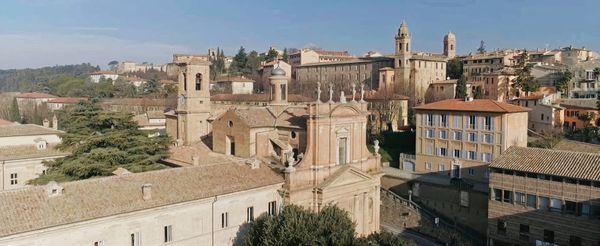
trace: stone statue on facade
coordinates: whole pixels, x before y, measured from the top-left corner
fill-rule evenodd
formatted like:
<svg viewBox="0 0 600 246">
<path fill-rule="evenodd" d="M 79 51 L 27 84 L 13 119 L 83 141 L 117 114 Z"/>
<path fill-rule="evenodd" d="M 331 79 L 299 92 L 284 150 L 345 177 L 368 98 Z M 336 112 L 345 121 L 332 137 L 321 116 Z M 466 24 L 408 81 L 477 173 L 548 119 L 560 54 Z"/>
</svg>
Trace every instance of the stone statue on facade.
<svg viewBox="0 0 600 246">
<path fill-rule="evenodd" d="M 352 85 L 352 102 L 356 102 L 355 98 L 356 90 L 356 85 L 354 82 Z"/>
<path fill-rule="evenodd" d="M 322 92 L 320 86 L 321 88 L 321 83 L 319 82 L 317 82 L 317 98 L 316 102 L 319 103 L 321 103 L 321 101 L 320 97 Z"/>
<path fill-rule="evenodd" d="M 184 95 L 182 93 L 180 96 L 179 94 L 178 102 L 179 106 L 180 106 L 184 107 L 186 103 L 186 99 Z"/>
<path fill-rule="evenodd" d="M 287 165 L 284 171 L 288 173 L 295 171 L 294 164 L 295 164 L 295 160 L 293 154 L 294 153 L 290 151 L 285 153 L 287 156 Z"/>
<path fill-rule="evenodd" d="M 330 82 L 329 85 L 329 101 L 327 102 L 331 103 L 335 102 L 333 100 L 333 86 Z"/>
<path fill-rule="evenodd" d="M 379 147 L 379 142 L 376 138 L 376 140 L 374 140 L 374 151 L 377 156 L 381 155 L 379 153 L 380 145 Z"/>
<path fill-rule="evenodd" d="M 364 88 L 364 84 L 361 84 L 361 92 L 360 90 L 361 96 L 360 101 L 361 103 L 365 102 L 364 99 L 364 92 L 365 94 Z"/>
<path fill-rule="evenodd" d="M 342 90 L 340 93 L 340 103 L 346 103 L 346 100 L 344 91 Z"/>
</svg>

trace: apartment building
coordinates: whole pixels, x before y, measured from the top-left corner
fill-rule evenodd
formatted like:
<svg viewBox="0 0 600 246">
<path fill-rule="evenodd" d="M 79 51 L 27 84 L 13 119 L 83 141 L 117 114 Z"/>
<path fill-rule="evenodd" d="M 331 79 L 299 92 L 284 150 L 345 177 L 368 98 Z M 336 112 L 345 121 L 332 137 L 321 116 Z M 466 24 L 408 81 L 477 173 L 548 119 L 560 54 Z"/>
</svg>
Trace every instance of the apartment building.
<svg viewBox="0 0 600 246">
<path fill-rule="evenodd" d="M 518 76 L 516 74 L 512 68 L 503 68 L 492 72 L 488 72 L 471 76 L 469 80 L 473 87 L 471 92 L 480 94 L 481 98 L 494 100 L 502 102 L 506 102 L 520 93 L 513 86 Z"/>
<path fill-rule="evenodd" d="M 488 219 L 488 245 L 494 246 L 513 245 L 569 245 L 573 246 L 588 245 L 600 245 L 600 154 L 546 149 L 515 147 L 511 147 L 505 153 L 490 164 Z"/>
<path fill-rule="evenodd" d="M 434 174 L 459 179 L 467 179 L 480 182 L 487 183 L 487 166 L 494 158 L 500 156 L 509 146 L 527 146 L 527 121 L 529 109 L 514 105 L 487 99 L 468 99 L 450 99 L 423 105 L 414 108 L 416 116 L 416 164 L 413 170 L 407 170 L 420 174 Z"/>
<path fill-rule="evenodd" d="M 463 75 L 468 78 L 484 73 L 497 71 L 502 69 L 506 67 L 514 66 L 516 63 L 516 57 L 519 53 L 516 51 L 508 49 L 499 51 L 488 52 L 480 54 L 474 54 L 466 56 L 461 59 L 463 63 Z"/>
<path fill-rule="evenodd" d="M 556 98 L 556 94 L 549 95 L 537 94 L 530 94 L 532 95 L 519 97 L 511 101 L 513 104 L 528 108 L 530 108 L 528 120 L 528 128 L 533 131 L 538 132 L 545 132 L 550 133 L 554 131 L 560 131 L 565 119 L 565 108 L 554 102 Z"/>
<path fill-rule="evenodd" d="M 336 62 L 348 60 L 356 58 L 348 53 L 348 51 L 334 51 L 315 49 L 305 48 L 307 49 L 301 49 L 291 53 L 288 57 L 289 64 L 291 65 L 291 75 L 293 79 L 300 79 L 297 77 L 296 70 L 301 65 L 312 63 L 319 63 Z"/>
</svg>

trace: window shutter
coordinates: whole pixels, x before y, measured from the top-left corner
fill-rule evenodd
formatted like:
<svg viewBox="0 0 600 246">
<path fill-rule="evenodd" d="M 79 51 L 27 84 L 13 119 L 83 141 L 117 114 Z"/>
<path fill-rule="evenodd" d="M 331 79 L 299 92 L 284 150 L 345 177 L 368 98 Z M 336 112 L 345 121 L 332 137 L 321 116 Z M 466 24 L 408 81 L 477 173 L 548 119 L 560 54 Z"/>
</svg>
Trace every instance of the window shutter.
<svg viewBox="0 0 600 246">
<path fill-rule="evenodd" d="M 495 119 L 494 117 L 490 117 L 490 130 L 494 131 L 495 126 L 494 122 L 495 124 Z"/>
</svg>

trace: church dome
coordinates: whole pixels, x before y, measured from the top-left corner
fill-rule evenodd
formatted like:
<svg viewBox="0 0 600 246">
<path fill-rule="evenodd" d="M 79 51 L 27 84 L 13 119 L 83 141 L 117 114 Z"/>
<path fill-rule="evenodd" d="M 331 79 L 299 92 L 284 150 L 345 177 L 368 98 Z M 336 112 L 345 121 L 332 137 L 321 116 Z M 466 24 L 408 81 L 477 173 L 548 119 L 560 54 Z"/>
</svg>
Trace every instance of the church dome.
<svg viewBox="0 0 600 246">
<path fill-rule="evenodd" d="M 277 67 L 271 71 L 271 75 L 276 76 L 285 76 L 286 74 L 286 73 L 283 69 L 278 66 L 279 67 Z"/>
</svg>

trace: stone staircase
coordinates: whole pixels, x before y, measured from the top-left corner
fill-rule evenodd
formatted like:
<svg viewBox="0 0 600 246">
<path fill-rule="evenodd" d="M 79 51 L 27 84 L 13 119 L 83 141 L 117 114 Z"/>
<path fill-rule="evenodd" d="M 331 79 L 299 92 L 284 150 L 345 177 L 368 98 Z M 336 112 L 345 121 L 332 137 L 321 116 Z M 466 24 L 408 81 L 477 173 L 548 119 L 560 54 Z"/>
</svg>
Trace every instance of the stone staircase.
<svg viewBox="0 0 600 246">
<path fill-rule="evenodd" d="M 485 237 L 469 229 L 451 222 L 439 215 L 423 208 L 416 203 L 400 196 L 382 187 L 381 192 L 381 224 L 395 229 L 401 231 L 409 229 L 434 238 L 441 243 L 449 245 L 485 245 Z M 437 217 L 437 226 L 435 223 Z"/>
</svg>

